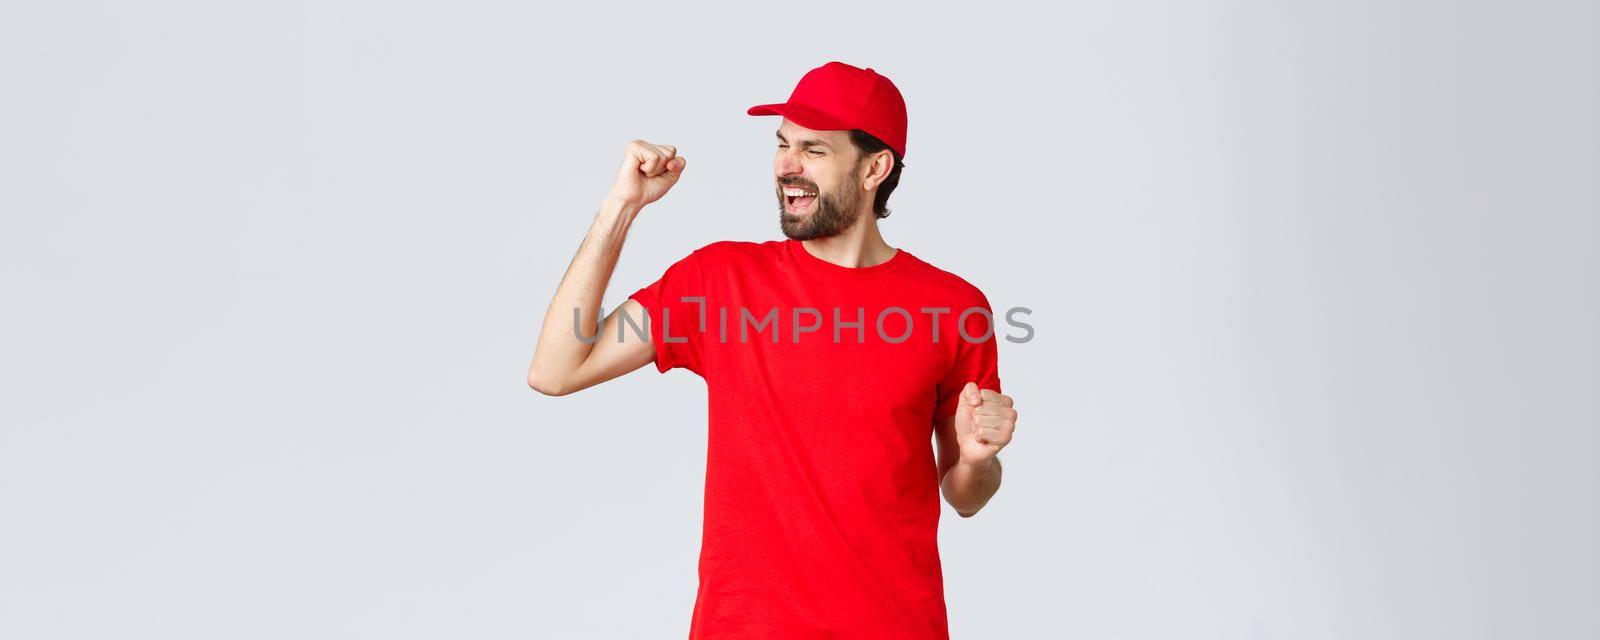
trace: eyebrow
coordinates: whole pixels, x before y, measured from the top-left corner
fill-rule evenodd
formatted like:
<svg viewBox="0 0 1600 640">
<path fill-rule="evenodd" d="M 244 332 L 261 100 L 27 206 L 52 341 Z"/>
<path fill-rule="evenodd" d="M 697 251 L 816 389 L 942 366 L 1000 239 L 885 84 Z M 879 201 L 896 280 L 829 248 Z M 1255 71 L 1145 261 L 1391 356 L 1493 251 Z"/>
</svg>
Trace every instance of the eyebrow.
<svg viewBox="0 0 1600 640">
<path fill-rule="evenodd" d="M 803 148 L 818 146 L 830 149 L 832 146 L 820 140 L 798 140 L 797 145 Z M 776 132 L 777 139 L 787 144 L 788 141 L 781 132 Z"/>
</svg>

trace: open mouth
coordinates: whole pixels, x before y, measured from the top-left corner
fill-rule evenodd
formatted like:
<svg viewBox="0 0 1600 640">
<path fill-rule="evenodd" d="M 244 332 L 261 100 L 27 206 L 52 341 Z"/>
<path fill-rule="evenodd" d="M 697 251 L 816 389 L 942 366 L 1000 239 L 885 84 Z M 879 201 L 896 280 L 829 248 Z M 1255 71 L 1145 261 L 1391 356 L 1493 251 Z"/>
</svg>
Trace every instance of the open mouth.
<svg viewBox="0 0 1600 640">
<path fill-rule="evenodd" d="M 793 213 L 803 213 L 809 211 L 817 197 L 817 192 L 801 188 L 791 187 L 784 187 L 783 192 L 786 204 L 786 208 Z"/>
</svg>

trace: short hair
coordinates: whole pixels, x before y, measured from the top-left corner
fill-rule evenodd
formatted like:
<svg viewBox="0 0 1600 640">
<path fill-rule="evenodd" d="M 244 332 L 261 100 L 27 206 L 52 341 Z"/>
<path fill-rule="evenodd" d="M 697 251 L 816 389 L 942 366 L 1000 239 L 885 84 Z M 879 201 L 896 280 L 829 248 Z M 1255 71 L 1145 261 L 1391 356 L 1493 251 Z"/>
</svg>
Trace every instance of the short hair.
<svg viewBox="0 0 1600 640">
<path fill-rule="evenodd" d="M 850 133 L 853 144 L 863 156 L 885 150 L 889 150 L 893 159 L 893 166 L 884 181 L 877 187 L 873 208 L 876 217 L 881 219 L 889 216 L 890 210 L 887 206 L 887 200 L 898 185 L 902 169 L 904 165 L 901 155 L 875 136 L 859 129 L 851 129 Z"/>
</svg>

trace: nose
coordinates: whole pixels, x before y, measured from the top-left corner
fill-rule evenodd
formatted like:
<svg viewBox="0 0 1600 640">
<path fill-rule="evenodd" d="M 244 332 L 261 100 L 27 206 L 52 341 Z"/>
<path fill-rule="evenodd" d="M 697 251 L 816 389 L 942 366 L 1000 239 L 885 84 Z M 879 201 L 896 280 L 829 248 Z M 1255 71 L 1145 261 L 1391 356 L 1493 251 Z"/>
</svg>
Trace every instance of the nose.
<svg viewBox="0 0 1600 640">
<path fill-rule="evenodd" d="M 803 166 L 792 150 L 779 149 L 775 158 L 775 171 L 779 177 L 784 177 L 802 174 Z"/>
</svg>

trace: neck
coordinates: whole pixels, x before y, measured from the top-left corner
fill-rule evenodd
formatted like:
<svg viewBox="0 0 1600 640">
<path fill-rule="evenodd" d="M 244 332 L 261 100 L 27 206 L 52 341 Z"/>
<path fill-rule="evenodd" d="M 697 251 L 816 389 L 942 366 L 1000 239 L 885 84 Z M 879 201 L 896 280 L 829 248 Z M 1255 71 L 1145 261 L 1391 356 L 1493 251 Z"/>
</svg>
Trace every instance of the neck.
<svg viewBox="0 0 1600 640">
<path fill-rule="evenodd" d="M 893 257 L 897 251 L 883 240 L 878 228 L 876 215 L 869 209 L 858 216 L 856 224 L 838 235 L 802 241 L 802 245 L 813 256 L 837 265 L 852 268 L 868 267 L 884 263 Z"/>
</svg>

